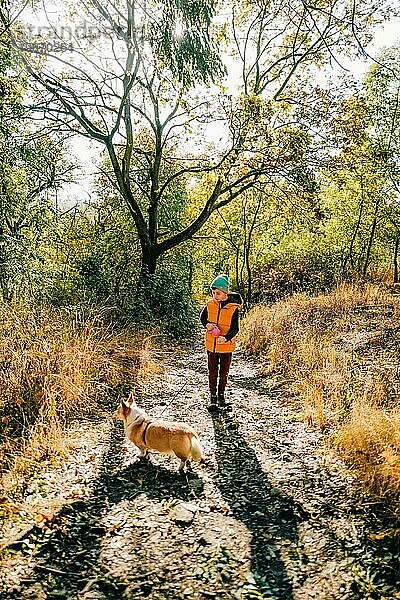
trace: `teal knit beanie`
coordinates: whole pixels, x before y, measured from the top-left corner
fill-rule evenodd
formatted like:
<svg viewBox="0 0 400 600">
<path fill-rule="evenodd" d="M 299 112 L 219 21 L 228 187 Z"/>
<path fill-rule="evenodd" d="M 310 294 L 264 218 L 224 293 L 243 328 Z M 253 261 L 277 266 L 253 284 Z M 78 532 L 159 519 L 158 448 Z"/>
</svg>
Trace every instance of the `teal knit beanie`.
<svg viewBox="0 0 400 600">
<path fill-rule="evenodd" d="M 229 291 L 229 280 L 228 275 L 224 274 L 220 274 L 212 281 L 211 285 L 211 289 L 218 289 L 226 293 L 230 292 Z"/>
</svg>

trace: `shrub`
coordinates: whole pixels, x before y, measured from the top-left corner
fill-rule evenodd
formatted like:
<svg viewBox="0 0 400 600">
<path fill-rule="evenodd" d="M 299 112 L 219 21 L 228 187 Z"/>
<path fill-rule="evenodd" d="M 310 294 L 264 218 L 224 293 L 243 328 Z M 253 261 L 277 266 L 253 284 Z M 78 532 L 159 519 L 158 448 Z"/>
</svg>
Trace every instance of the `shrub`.
<svg viewBox="0 0 400 600">
<path fill-rule="evenodd" d="M 149 275 L 139 281 L 134 307 L 133 317 L 138 320 L 146 328 L 157 326 L 168 333 L 177 338 L 183 338 L 192 334 L 198 327 L 198 312 L 192 300 L 188 280 L 167 267 L 161 267 L 155 275 Z"/>
<path fill-rule="evenodd" d="M 373 405 L 364 399 L 355 403 L 348 418 L 342 426 L 335 437 L 336 446 L 346 459 L 356 466 L 364 484 L 377 495 L 382 498 L 400 497 L 400 413 L 399 409 L 387 410 Z M 396 516 L 400 517 L 400 510 L 397 504 L 398 511 Z"/>
<path fill-rule="evenodd" d="M 333 289 L 338 274 L 337 259 L 322 248 L 289 247 L 277 251 L 262 264 L 253 269 L 253 288 L 255 297 L 268 301 L 274 301 L 296 293 L 306 292 L 314 294 Z"/>
</svg>

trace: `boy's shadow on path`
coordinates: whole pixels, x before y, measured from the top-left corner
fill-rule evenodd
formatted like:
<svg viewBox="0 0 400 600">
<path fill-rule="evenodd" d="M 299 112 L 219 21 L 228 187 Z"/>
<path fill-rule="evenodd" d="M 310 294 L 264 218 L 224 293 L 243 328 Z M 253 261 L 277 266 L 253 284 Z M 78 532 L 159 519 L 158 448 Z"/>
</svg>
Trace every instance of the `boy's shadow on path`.
<svg viewBox="0 0 400 600">
<path fill-rule="evenodd" d="M 218 465 L 218 474 L 216 482 L 224 499 L 228 502 L 231 509 L 232 516 L 243 523 L 251 534 L 251 570 L 264 597 L 283 600 L 291 600 L 293 596 L 292 586 L 274 540 L 278 539 L 296 543 L 297 537 L 297 525 L 303 515 L 294 513 L 297 509 L 292 499 L 273 487 L 262 469 L 255 452 L 238 432 L 236 423 L 229 416 L 213 415 L 216 446 L 216 458 Z"/>
<path fill-rule="evenodd" d="M 24 539 L 13 544 L 14 549 L 24 548 L 24 543 L 28 537 L 36 547 L 32 556 L 35 566 L 31 577 L 24 586 L 26 595 L 21 596 L 21 589 L 7 596 L 9 599 L 34 598 L 30 594 L 29 585 L 33 583 L 45 583 L 46 599 L 72 599 L 81 598 L 79 594 L 91 580 L 95 581 L 105 597 L 117 600 L 124 597 L 123 592 L 128 584 L 117 579 L 111 580 L 103 570 L 99 560 L 102 548 L 102 541 L 109 529 L 102 524 L 102 519 L 110 512 L 110 508 L 123 500 L 131 500 L 142 494 L 157 500 L 176 498 L 189 501 L 193 496 L 201 493 L 203 485 L 201 480 L 193 473 L 186 474 L 166 469 L 147 461 L 137 461 L 121 469 L 124 455 L 122 449 L 125 442 L 124 432 L 113 428 L 110 434 L 110 446 L 102 460 L 99 476 L 94 483 L 92 495 L 86 500 L 79 500 L 64 506 L 56 516 L 47 535 L 37 526 L 24 535 Z M 135 563 L 136 575 L 140 575 L 140 565 Z M 134 559 L 127 551 L 127 561 Z"/>
</svg>

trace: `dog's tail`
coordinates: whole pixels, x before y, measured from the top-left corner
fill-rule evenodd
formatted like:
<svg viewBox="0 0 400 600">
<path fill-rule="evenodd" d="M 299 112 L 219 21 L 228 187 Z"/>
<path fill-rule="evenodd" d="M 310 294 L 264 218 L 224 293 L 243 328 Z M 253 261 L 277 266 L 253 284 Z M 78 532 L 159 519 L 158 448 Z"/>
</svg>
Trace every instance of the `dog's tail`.
<svg viewBox="0 0 400 600">
<path fill-rule="evenodd" d="M 192 436 L 191 441 L 191 456 L 195 461 L 199 462 L 202 460 L 203 456 L 203 450 L 198 439 L 194 436 Z"/>
</svg>

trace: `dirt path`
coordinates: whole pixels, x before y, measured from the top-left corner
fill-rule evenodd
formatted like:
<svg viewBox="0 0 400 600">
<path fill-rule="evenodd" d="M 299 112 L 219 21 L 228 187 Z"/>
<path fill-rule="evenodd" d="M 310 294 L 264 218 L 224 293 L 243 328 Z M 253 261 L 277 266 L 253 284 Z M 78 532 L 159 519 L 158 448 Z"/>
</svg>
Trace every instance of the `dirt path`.
<svg viewBox="0 0 400 600">
<path fill-rule="evenodd" d="M 385 563 L 384 548 L 372 545 L 371 537 L 377 524 L 366 520 L 362 505 L 355 497 L 351 478 L 340 463 L 322 452 L 319 435 L 297 419 L 275 380 L 257 377 L 257 368 L 238 354 L 233 358 L 229 394 L 234 406 L 233 414 L 211 417 L 205 408 L 207 375 L 203 350 L 199 343 L 185 360 L 183 355 L 171 361 L 166 381 L 153 385 L 141 402 L 151 415 L 190 421 L 199 432 L 206 454 L 206 461 L 187 474 L 177 473 L 179 461 L 153 453 L 149 463 L 139 462 L 134 449 L 123 438 L 122 424 L 103 419 L 78 423 L 69 435 L 70 456 L 63 470 L 45 470 L 30 484 L 24 506 L 19 506 L 20 517 L 1 531 L 5 548 L 0 574 L 0 599 L 57 599 L 102 600 L 149 598 L 156 600 L 197 599 L 243 599 L 318 600 L 400 598 L 383 583 L 395 579 L 389 564 Z"/>
</svg>

